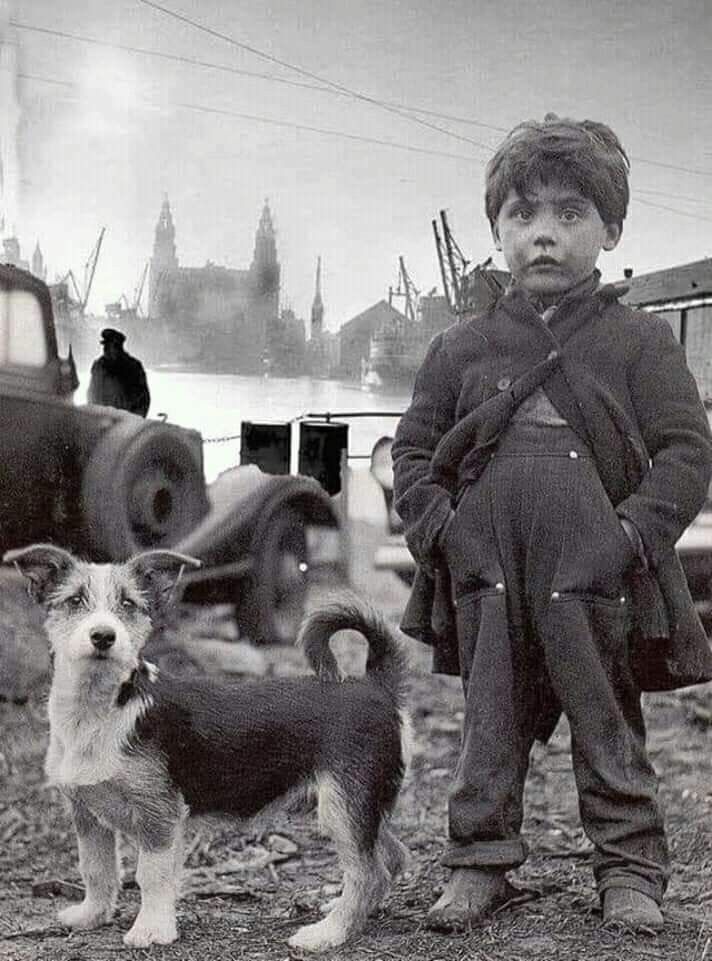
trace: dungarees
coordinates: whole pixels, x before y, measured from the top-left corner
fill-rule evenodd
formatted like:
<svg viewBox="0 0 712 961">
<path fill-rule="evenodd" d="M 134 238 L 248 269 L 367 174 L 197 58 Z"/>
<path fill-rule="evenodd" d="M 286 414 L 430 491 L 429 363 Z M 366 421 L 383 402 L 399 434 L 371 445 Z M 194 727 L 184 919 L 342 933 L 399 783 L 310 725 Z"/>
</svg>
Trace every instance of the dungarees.
<svg viewBox="0 0 712 961">
<path fill-rule="evenodd" d="M 457 506 L 457 516 L 446 534 L 444 549 L 453 582 L 465 707 L 463 743 L 449 806 L 450 845 L 442 862 L 450 866 L 516 867 L 526 859 L 527 848 L 521 837 L 524 786 L 531 747 L 543 720 L 563 710 L 571 727 L 572 757 L 583 828 L 595 847 L 594 873 L 600 894 L 613 885 L 634 888 L 660 901 L 670 872 L 662 818 L 657 803 L 657 780 L 646 753 L 640 694 L 627 661 L 628 600 L 623 576 L 636 554 L 602 485 L 589 451 L 570 427 L 511 422 L 481 478 L 464 491 Z"/>
</svg>

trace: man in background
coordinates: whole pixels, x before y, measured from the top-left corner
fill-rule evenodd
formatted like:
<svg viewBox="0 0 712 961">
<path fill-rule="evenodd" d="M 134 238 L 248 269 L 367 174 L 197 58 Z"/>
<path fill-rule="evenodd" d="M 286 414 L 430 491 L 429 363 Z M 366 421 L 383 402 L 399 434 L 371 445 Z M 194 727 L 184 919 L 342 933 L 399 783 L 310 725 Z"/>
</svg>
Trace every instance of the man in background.
<svg viewBox="0 0 712 961">
<path fill-rule="evenodd" d="M 91 368 L 91 377 L 88 392 L 88 403 L 110 406 L 129 411 L 142 417 L 146 417 L 150 403 L 150 394 L 144 368 L 140 361 L 126 352 L 123 347 L 126 337 L 122 332 L 111 328 L 107 328 L 101 331 L 101 342 L 103 346 L 103 355 L 94 361 Z"/>
</svg>

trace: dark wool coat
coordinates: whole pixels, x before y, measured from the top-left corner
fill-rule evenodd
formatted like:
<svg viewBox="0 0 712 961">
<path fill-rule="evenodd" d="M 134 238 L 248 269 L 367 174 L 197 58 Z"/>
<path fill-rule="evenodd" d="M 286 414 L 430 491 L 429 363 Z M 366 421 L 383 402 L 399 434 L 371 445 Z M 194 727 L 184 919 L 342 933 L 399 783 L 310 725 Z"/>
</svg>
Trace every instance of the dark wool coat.
<svg viewBox="0 0 712 961">
<path fill-rule="evenodd" d="M 683 351 L 664 319 L 619 304 L 620 288 L 605 285 L 593 293 L 563 299 L 547 327 L 523 291 L 513 287 L 486 313 L 453 326 L 434 338 L 416 380 L 412 402 L 400 421 L 392 451 L 395 477 L 395 506 L 404 523 L 407 542 L 419 567 L 402 625 L 403 630 L 434 645 L 434 670 L 457 674 L 459 667 L 447 567 L 439 554 L 438 540 L 463 489 L 478 479 L 518 404 L 539 386 L 592 452 L 604 487 L 619 516 L 631 520 L 642 539 L 646 562 L 629 575 L 634 614 L 630 653 L 641 690 L 669 689 L 712 679 L 712 652 L 697 614 L 674 545 L 703 505 L 712 473 L 712 441 L 706 415 Z"/>
<path fill-rule="evenodd" d="M 94 361 L 91 368 L 88 395 L 88 402 L 125 410 L 143 417 L 147 415 L 150 404 L 150 394 L 144 368 L 139 360 L 122 351 L 115 360 L 102 356 Z"/>
</svg>

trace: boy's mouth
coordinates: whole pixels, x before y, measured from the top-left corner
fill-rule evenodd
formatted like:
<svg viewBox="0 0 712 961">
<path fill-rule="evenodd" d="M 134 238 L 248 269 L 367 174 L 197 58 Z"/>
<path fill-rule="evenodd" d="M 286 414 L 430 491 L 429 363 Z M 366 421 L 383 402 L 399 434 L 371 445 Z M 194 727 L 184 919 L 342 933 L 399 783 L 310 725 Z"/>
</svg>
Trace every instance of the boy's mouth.
<svg viewBox="0 0 712 961">
<path fill-rule="evenodd" d="M 534 267 L 551 266 L 558 267 L 559 263 L 553 258 L 541 255 L 530 262 L 529 266 Z"/>
</svg>

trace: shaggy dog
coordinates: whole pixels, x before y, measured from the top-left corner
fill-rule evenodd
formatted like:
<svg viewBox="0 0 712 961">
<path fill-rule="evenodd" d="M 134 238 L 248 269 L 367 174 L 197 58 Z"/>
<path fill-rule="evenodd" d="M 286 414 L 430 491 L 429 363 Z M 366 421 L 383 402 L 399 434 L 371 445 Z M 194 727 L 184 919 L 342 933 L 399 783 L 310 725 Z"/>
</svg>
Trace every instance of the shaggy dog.
<svg viewBox="0 0 712 961">
<path fill-rule="evenodd" d="M 35 545 L 5 554 L 29 580 L 32 593 L 43 606 L 53 659 L 53 675 L 49 699 L 50 742 L 46 760 L 47 777 L 69 800 L 76 830 L 85 900 L 60 912 L 59 921 L 73 929 L 92 929 L 112 919 L 118 894 L 116 835 L 132 837 L 138 849 L 137 879 L 141 889 L 141 909 L 123 942 L 139 949 L 177 939 L 175 905 L 182 862 L 182 834 L 186 815 L 213 813 L 249 818 L 279 799 L 316 789 L 320 824 L 333 837 L 343 872 L 343 894 L 326 906 L 324 919 L 298 929 L 289 945 L 314 952 L 341 944 L 364 925 L 404 863 L 404 849 L 387 826 L 406 767 L 408 725 L 404 710 L 405 656 L 393 632 L 372 608 L 356 600 L 321 608 L 306 619 L 299 636 L 314 676 L 219 684 L 213 679 L 169 677 L 141 658 L 142 649 L 184 565 L 198 565 L 194 559 L 168 551 L 149 551 L 121 564 L 89 564 L 52 545 Z M 329 645 L 332 634 L 347 627 L 362 632 L 370 647 L 364 677 L 342 679 Z"/>
</svg>

